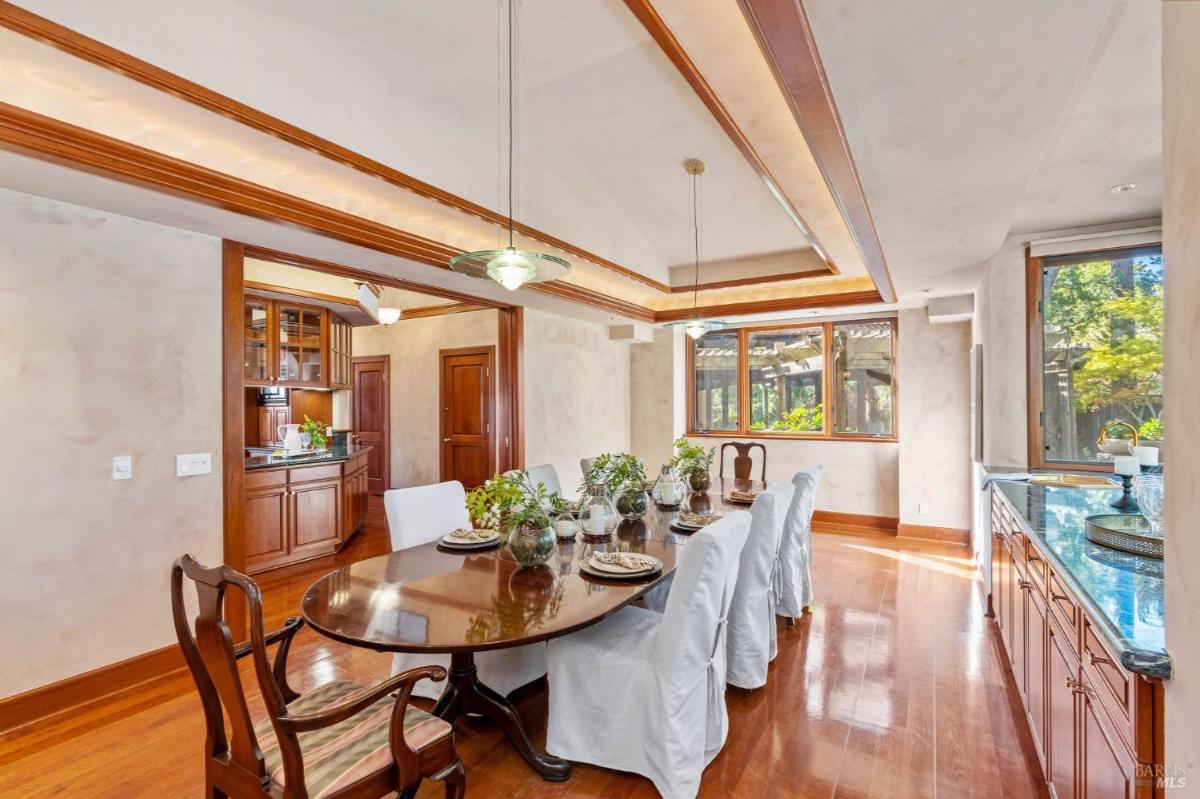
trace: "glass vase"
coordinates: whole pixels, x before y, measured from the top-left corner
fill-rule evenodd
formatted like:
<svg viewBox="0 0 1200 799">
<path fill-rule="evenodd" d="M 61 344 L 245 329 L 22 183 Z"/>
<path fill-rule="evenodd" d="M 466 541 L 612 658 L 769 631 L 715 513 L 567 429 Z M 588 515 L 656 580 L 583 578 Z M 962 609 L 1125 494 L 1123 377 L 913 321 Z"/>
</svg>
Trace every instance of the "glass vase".
<svg viewBox="0 0 1200 799">
<path fill-rule="evenodd" d="M 1163 478 L 1162 474 L 1139 474 L 1133 478 L 1133 493 L 1142 514 L 1147 519 L 1155 535 L 1162 535 L 1163 527 L 1164 505 Z"/>
<path fill-rule="evenodd" d="M 686 492 L 686 486 L 677 473 L 668 463 L 663 466 L 653 488 L 653 499 L 656 504 L 666 507 L 675 507 L 679 505 Z"/>
<path fill-rule="evenodd" d="M 579 519 L 580 526 L 584 536 L 596 538 L 610 536 L 620 521 L 620 517 L 613 502 L 608 496 L 606 487 L 600 483 L 590 486 L 587 496 L 582 500 Z"/>
<path fill-rule="evenodd" d="M 560 541 L 575 541 L 581 529 L 580 523 L 569 510 L 565 510 L 554 518 L 554 528 L 556 538 Z"/>
<path fill-rule="evenodd" d="M 549 525 L 543 527 L 533 523 L 527 522 L 515 526 L 509 535 L 507 544 L 510 552 L 516 562 L 525 567 L 538 566 L 546 563 L 554 552 L 555 542 L 554 528 Z"/>
<path fill-rule="evenodd" d="M 650 498 L 644 487 L 640 485 L 628 486 L 619 493 L 616 499 L 615 506 L 618 513 L 626 520 L 639 520 L 644 517 L 649 508 Z"/>
</svg>

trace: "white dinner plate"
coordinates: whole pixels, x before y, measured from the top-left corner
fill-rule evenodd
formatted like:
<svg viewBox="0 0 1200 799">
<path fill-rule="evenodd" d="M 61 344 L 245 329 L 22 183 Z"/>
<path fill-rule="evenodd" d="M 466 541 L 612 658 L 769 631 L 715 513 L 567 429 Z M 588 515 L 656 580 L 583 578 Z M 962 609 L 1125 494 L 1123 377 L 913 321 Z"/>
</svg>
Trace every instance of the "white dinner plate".
<svg viewBox="0 0 1200 799">
<path fill-rule="evenodd" d="M 440 543 L 447 548 L 458 549 L 478 549 L 492 546 L 500 540 L 501 536 L 497 533 L 490 538 L 474 541 L 466 540 L 453 537 L 449 535 L 444 536 L 440 539 Z"/>
<path fill-rule="evenodd" d="M 590 559 L 581 563 L 581 570 L 593 575 L 613 579 L 636 578 L 645 577 L 659 572 L 662 568 L 662 564 L 660 560 L 651 556 L 643 556 L 653 561 L 653 565 L 644 569 L 633 571 L 615 564 L 609 564 Z"/>
</svg>

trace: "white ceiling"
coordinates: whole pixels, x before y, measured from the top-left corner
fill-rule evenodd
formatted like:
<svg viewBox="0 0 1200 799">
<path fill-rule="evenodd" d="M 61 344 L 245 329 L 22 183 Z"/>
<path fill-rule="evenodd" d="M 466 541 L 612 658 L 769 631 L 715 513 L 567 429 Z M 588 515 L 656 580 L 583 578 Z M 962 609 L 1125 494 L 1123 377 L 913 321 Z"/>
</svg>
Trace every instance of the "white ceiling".
<svg viewBox="0 0 1200 799">
<path fill-rule="evenodd" d="M 101 5 L 62 0 L 26 0 L 29 9 L 484 206 L 504 212 L 502 143 L 497 91 L 501 73 L 498 3 L 488 0 L 415 3 L 343 0 L 335 8 L 320 0 L 215 0 L 202 4 L 173 0 L 112 0 Z M 688 182 L 680 162 L 693 156 L 705 159 L 703 248 L 706 258 L 725 259 L 807 249 L 807 242 L 677 71 L 625 6 L 613 0 L 537 0 L 519 3 L 518 218 L 537 228 L 666 283 L 670 266 L 691 262 Z"/>
<path fill-rule="evenodd" d="M 1160 4 L 1155 0 L 931 0 L 888 4 L 833 0 L 808 1 L 805 5 L 892 274 L 901 295 L 926 287 L 941 291 L 971 290 L 979 275 L 975 267 L 997 252 L 1006 235 L 1154 216 L 1161 213 Z M 1138 190 L 1114 196 L 1106 189 L 1122 182 L 1139 182 Z"/>
</svg>

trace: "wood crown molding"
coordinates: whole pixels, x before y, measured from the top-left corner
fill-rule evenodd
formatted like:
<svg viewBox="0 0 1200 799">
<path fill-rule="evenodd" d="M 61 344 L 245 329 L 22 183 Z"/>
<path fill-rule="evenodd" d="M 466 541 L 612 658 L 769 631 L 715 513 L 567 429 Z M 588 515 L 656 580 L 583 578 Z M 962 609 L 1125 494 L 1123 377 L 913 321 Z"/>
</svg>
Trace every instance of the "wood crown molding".
<svg viewBox="0 0 1200 799">
<path fill-rule="evenodd" d="M 401 314 L 401 321 L 428 317 L 486 310 L 492 310 L 493 306 L 469 302 L 457 302 L 448 304 L 415 307 L 402 309 Z"/>
<path fill-rule="evenodd" d="M 885 302 L 896 302 L 896 294 L 834 98 L 801 0 L 738 0 L 800 128 L 839 206 L 871 276 Z"/>
<path fill-rule="evenodd" d="M 5 0 L 0 0 L 0 25 L 43 42 L 196 105 L 422 196 L 494 224 L 508 227 L 509 217 L 444 190 L 277 118 L 17 6 Z M 594 263 L 604 268 L 663 292 L 669 291 L 669 286 L 530 226 L 518 222 L 513 226 L 520 234 Z"/>
<path fill-rule="evenodd" d="M 821 244 L 812 228 L 803 218 L 799 211 L 783 191 L 764 161 L 694 62 L 649 0 L 625 0 L 625 4 L 684 78 L 749 165 L 783 206 L 785 211 L 801 230 L 806 239 L 817 247 L 828 269 L 813 275 L 839 274 L 837 267 L 827 258 L 827 249 Z"/>
<path fill-rule="evenodd" d="M 298 227 L 352 244 L 449 271 L 449 259 L 461 251 L 454 247 L 263 186 L 0 101 L 0 146 L 48 161 L 272 222 Z M 363 281 L 495 307 L 508 307 L 504 303 L 376 273 L 243 244 L 249 257 L 306 267 Z M 691 316 L 691 308 L 658 311 L 562 280 L 529 285 L 524 288 L 646 322 L 673 321 Z M 705 315 L 756 313 L 877 302 L 880 296 L 873 290 L 702 306 Z"/>
<path fill-rule="evenodd" d="M 783 282 L 818 277 L 828 277 L 839 274 L 827 265 L 823 268 L 799 272 L 782 273 L 719 281 L 706 282 L 695 285 L 671 285 L 670 290 L 672 294 L 687 293 L 725 288 L 742 287 L 777 282 Z"/>
<path fill-rule="evenodd" d="M 190 103 L 414 193 L 496 225 L 507 226 L 509 217 L 449 192 L 217 92 L 6 1 L 0 0 L 0 26 L 47 44 Z M 657 42 L 755 172 L 786 208 L 787 213 L 800 223 L 808 240 L 827 252 L 793 204 L 782 191 L 763 160 L 649 0 L 626 0 L 626 5 Z M 672 293 L 673 287 L 528 225 L 516 222 L 514 228 L 522 235 L 568 253 L 664 293 Z M 840 274 L 837 266 L 825 257 L 826 268 L 785 278 L 773 276 L 730 285 L 744 285 Z M 724 282 L 701 286 L 701 291 L 726 287 Z"/>
</svg>

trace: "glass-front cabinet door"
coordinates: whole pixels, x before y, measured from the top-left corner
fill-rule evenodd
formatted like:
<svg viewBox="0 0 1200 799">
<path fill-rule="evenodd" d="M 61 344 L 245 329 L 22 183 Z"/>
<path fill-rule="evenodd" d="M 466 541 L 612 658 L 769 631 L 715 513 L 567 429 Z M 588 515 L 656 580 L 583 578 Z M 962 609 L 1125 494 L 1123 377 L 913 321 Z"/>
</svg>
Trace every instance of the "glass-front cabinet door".
<svg viewBox="0 0 1200 799">
<path fill-rule="evenodd" d="M 276 302 L 278 354 L 276 377 L 276 384 L 307 386 L 322 386 L 326 384 L 325 349 L 326 325 L 324 311 L 320 308 Z"/>
<path fill-rule="evenodd" d="M 268 300 L 247 295 L 244 299 L 244 384 L 249 385 L 272 385 L 274 376 L 272 372 L 273 361 L 271 336 L 274 326 L 270 316 L 272 303 Z"/>
</svg>

